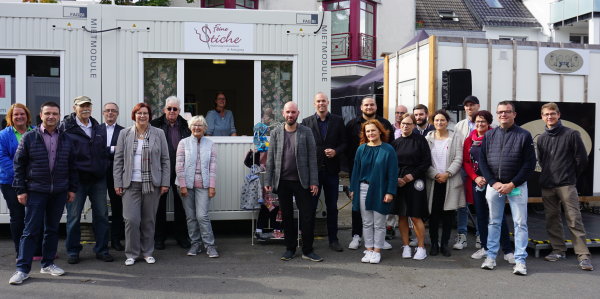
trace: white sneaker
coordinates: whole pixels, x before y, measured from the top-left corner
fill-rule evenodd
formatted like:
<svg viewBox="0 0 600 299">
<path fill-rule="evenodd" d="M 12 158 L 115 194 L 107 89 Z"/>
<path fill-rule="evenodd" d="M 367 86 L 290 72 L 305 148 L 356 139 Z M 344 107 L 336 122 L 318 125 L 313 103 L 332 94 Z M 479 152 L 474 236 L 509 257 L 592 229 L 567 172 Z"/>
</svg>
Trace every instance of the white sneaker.
<svg viewBox="0 0 600 299">
<path fill-rule="evenodd" d="M 412 250 L 410 246 L 404 245 L 403 248 L 402 258 L 406 259 L 410 259 L 412 256 Z"/>
<path fill-rule="evenodd" d="M 414 238 L 410 240 L 409 246 L 412 247 L 417 247 L 418 243 L 418 240 L 415 238 Z"/>
<path fill-rule="evenodd" d="M 149 257 L 144 257 L 144 260 L 149 264 L 154 264 L 156 262 L 155 258 L 151 257 L 153 256 L 147 256 Z"/>
<path fill-rule="evenodd" d="M 487 251 L 483 248 L 480 249 L 471 255 L 472 260 L 473 259 L 478 259 L 476 260 L 482 259 L 482 258 L 487 256 Z"/>
<path fill-rule="evenodd" d="M 23 283 L 23 281 L 29 278 L 29 275 L 26 273 L 20 271 L 16 271 L 10 279 L 9 282 L 9 284 L 14 285 L 18 285 Z"/>
<path fill-rule="evenodd" d="M 361 260 L 362 263 L 369 263 L 371 259 L 371 254 L 372 256 L 373 251 L 365 250 L 364 252 L 365 254 L 363 258 Z"/>
<path fill-rule="evenodd" d="M 127 266 L 130 266 L 135 264 L 135 259 L 131 258 L 127 258 L 124 264 Z"/>
<path fill-rule="evenodd" d="M 482 269 L 491 270 L 493 270 L 496 266 L 496 262 L 495 260 L 490 258 L 486 258 L 481 266 Z"/>
<path fill-rule="evenodd" d="M 392 249 L 392 245 L 386 241 L 384 239 L 384 244 L 382 249 L 385 250 L 390 250 Z"/>
<path fill-rule="evenodd" d="M 514 264 L 512 265 L 516 264 L 515 260 L 514 253 L 509 253 L 504 255 L 504 260 L 508 262 L 510 264 Z"/>
<path fill-rule="evenodd" d="M 513 268 L 513 274 L 520 275 L 524 276 L 527 275 L 527 269 L 525 264 L 523 263 L 516 263 L 514 267 Z"/>
<path fill-rule="evenodd" d="M 40 273 L 45 274 L 50 274 L 53 276 L 60 276 L 64 274 L 65 272 L 64 270 L 54 264 L 50 265 L 51 266 L 41 268 Z"/>
<path fill-rule="evenodd" d="M 481 240 L 479 235 L 477 235 L 476 238 L 475 246 L 477 249 L 481 249 L 482 247 Z"/>
<path fill-rule="evenodd" d="M 360 236 L 358 235 L 354 235 L 353 238 L 348 247 L 350 249 L 357 250 L 360 245 L 362 240 Z"/>
<path fill-rule="evenodd" d="M 465 248 L 467 248 L 467 239 L 465 234 L 458 234 L 456 237 L 456 242 L 453 246 L 453 249 L 457 250 L 461 250 Z"/>
<path fill-rule="evenodd" d="M 371 254 L 369 263 L 372 264 L 376 264 L 380 263 L 381 257 L 381 253 L 373 251 Z"/>
<path fill-rule="evenodd" d="M 427 256 L 425 248 L 421 247 L 418 247 L 413 257 L 414 260 L 424 260 Z"/>
</svg>

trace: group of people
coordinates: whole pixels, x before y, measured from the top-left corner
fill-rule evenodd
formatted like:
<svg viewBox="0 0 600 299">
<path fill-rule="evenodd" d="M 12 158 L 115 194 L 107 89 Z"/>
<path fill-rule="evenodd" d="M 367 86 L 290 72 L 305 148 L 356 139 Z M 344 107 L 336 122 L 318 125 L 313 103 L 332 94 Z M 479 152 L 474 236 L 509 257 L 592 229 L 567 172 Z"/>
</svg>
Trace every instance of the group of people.
<svg viewBox="0 0 600 299">
<path fill-rule="evenodd" d="M 66 272 L 54 263 L 57 254 L 59 224 L 65 207 L 67 211 L 66 238 L 67 263 L 74 264 L 80 263 L 81 241 L 80 219 L 87 198 L 91 201 L 92 225 L 95 238 L 94 252 L 97 259 L 106 262 L 115 261 L 107 246 L 110 238 L 113 250 L 124 251 L 126 258 L 125 265 L 130 266 L 140 259 L 152 265 L 156 261 L 152 252 L 165 248 L 165 240 L 169 232 L 166 220 L 166 201 L 170 189 L 174 200 L 175 220 L 172 232 L 181 247 L 187 249 L 187 256 L 196 256 L 204 249 L 209 258 L 218 257 L 208 211 L 210 200 L 216 193 L 216 147 L 212 141 L 203 137 L 211 128 L 203 116 L 194 116 L 188 122 L 180 115 L 181 109 L 180 101 L 175 97 L 166 98 L 162 116 L 153 120 L 151 107 L 145 103 L 138 103 L 131 111 L 132 126 L 125 128 L 117 124 L 119 108 L 115 102 L 104 103 L 103 112 L 104 123 L 100 123 L 92 117 L 92 100 L 84 95 L 73 99 L 73 112 L 61 121 L 60 106 L 54 102 L 43 103 L 40 108 L 41 122 L 38 127 L 32 126 L 32 115 L 25 105 L 18 103 L 11 105 L 6 117 L 7 127 L 0 132 L 0 178 L 1 190 L 9 208 L 11 235 L 15 245 L 17 270 L 10 279 L 9 284 L 20 284 L 29 277 L 33 260 L 41 260 L 41 273 L 59 276 Z M 212 122 L 218 124 L 221 112 L 233 125 L 233 117 L 224 108 L 224 93 L 218 93 Z M 109 225 L 107 191 L 112 213 L 112 220 Z M 219 124 L 217 128 L 224 131 L 228 124 Z M 233 126 L 231 133 L 236 134 Z M 125 245 L 120 242 L 124 237 Z"/>
<path fill-rule="evenodd" d="M 496 107 L 498 127 L 494 128 L 492 113 L 479 109 L 479 100 L 471 95 L 463 102 L 467 118 L 449 130 L 450 117 L 446 111 L 438 110 L 430 115 L 426 105 L 416 105 L 410 114 L 405 106 L 397 106 L 394 125 L 378 115 L 376 101 L 368 96 L 361 101 L 361 115 L 345 124 L 342 118 L 329 112 L 329 98 L 321 91 L 314 96 L 315 113 L 298 122 L 300 112 L 296 103 L 287 101 L 282 111 L 285 122 L 271 131 L 265 178 L 265 191 L 277 193 L 282 214 L 286 250 L 280 259 L 287 261 L 295 257 L 298 228 L 294 219 L 294 200 L 298 208 L 302 238 L 302 258 L 317 262 L 324 261 L 313 249 L 315 213 L 320 192 L 324 192 L 330 250 L 343 251 L 338 238 L 338 191 L 341 162 L 347 158 L 350 176 L 350 196 L 352 200 L 352 240 L 348 247 L 356 250 L 363 241 L 365 249 L 361 263 L 380 263 L 382 249 L 392 248 L 385 240 L 387 223 L 397 217 L 403 244 L 402 257 L 423 260 L 428 256 L 425 247 L 425 221 L 429 223 L 430 255 L 450 256 L 449 240 L 454 219 L 458 218 L 457 250 L 466 246 L 466 203 L 474 203 L 477 216 L 477 229 L 482 248 L 471 256 L 475 259 L 486 258 L 480 268 L 494 270 L 500 245 L 507 261 L 514 265 L 513 274 L 526 275 L 528 178 L 536 166 L 536 154 L 530 133 L 515 124 L 516 111 L 513 102 L 502 101 Z M 96 258 L 106 262 L 115 260 L 109 252 L 108 239 L 112 248 L 125 253 L 125 265 L 130 266 L 141 260 L 154 264 L 153 249 L 164 249 L 167 234 L 166 201 L 170 189 L 174 200 L 175 221 L 173 231 L 179 245 L 188 250 L 186 255 L 195 256 L 204 249 L 209 257 L 218 257 L 208 211 L 210 199 L 216 195 L 217 146 L 204 135 L 236 135 L 232 112 L 225 110 L 225 94 L 217 93 L 215 101 L 215 110 L 187 121 L 182 117 L 180 101 L 175 97 L 166 98 L 162 117 L 153 119 L 151 106 L 139 102 L 131 111 L 132 127 L 124 128 L 116 123 L 120 108 L 113 102 L 103 104 L 103 124 L 91 117 L 92 100 L 84 95 L 74 99 L 73 112 L 60 121 L 60 105 L 48 101 L 40 107 L 41 125 L 31 126 L 32 117 L 27 106 L 18 103 L 11 106 L 6 117 L 8 126 L 0 132 L 0 185 L 10 211 L 11 232 L 17 255 L 17 269 L 9 284 L 21 284 L 29 275 L 34 257 L 42 261 L 41 272 L 60 277 L 65 272 L 54 263 L 57 251 L 59 222 L 66 205 L 67 211 L 66 261 L 71 264 L 80 263 L 80 218 L 87 197 L 91 201 Z M 541 184 L 547 227 L 553 251 L 544 259 L 555 262 L 566 257 L 560 210 L 564 209 L 581 270 L 593 270 L 578 203 L 576 180 L 587 164 L 587 154 L 578 132 L 562 125 L 558 105 L 549 103 L 542 106 L 541 115 L 547 129 L 537 140 L 537 160 L 542 167 Z M 509 203 L 514 225 L 514 253 L 504 215 L 505 200 Z M 410 222 L 417 240 L 414 252 L 409 245 Z M 110 237 L 106 193 L 108 189 L 112 212 Z"/>
<path fill-rule="evenodd" d="M 377 106 L 374 98 L 366 97 L 361 102 L 361 115 L 344 125 L 343 119 L 328 111 L 329 102 L 325 93 L 317 93 L 314 98 L 315 113 L 298 124 L 298 106 L 292 102 L 286 103 L 282 112 L 286 122 L 271 132 L 271 145 L 268 156 L 265 184 L 267 191 L 275 191 L 279 196 L 286 235 L 286 250 L 280 259 L 287 261 L 295 257 L 297 229 L 293 220 L 293 198 L 299 210 L 302 235 L 302 258 L 314 261 L 323 261 L 312 248 L 315 209 L 321 190 L 325 193 L 329 247 L 335 251 L 343 251 L 337 237 L 337 206 L 340 163 L 343 156 L 348 160 L 352 206 L 352 240 L 348 247 L 355 250 L 364 242 L 365 251 L 361 261 L 365 263 L 380 263 L 382 250 L 392 248 L 386 239 L 386 224 L 397 217 L 403 244 L 402 257 L 423 260 L 428 256 L 425 246 L 425 221 L 429 223 L 430 248 L 429 255 L 451 256 L 449 241 L 455 219 L 458 227 L 454 249 L 466 248 L 467 218 L 469 214 L 467 203 L 475 205 L 478 242 L 481 248 L 470 256 L 475 259 L 485 259 L 481 268 L 490 270 L 496 268 L 496 257 L 501 246 L 506 261 L 513 265 L 513 274 L 527 275 L 526 248 L 528 243 L 527 208 L 528 199 L 527 180 L 534 170 L 537 160 L 542 167 L 541 182 L 547 225 L 553 250 L 545 259 L 549 261 L 564 259 L 566 250 L 562 233 L 561 205 L 574 238 L 575 250 L 581 270 L 592 270 L 591 257 L 585 243 L 585 234 L 579 209 L 576 181 L 587 165 L 587 155 L 578 132 L 561 125 L 559 107 L 552 102 L 541 106 L 541 117 L 546 125 L 546 131 L 537 141 L 537 159 L 531 134 L 515 124 L 516 111 L 513 102 L 501 101 L 496 108 L 497 128 L 491 111 L 480 110 L 478 97 L 470 96 L 462 102 L 467 116 L 450 130 L 451 118 L 445 110 L 438 110 L 430 115 L 427 107 L 421 104 L 415 106 L 410 114 L 405 106 L 397 106 L 394 125 L 377 114 Z M 514 229 L 514 251 L 504 213 L 506 200 L 510 206 Z M 414 253 L 409 244 L 411 222 L 416 238 Z"/>
</svg>

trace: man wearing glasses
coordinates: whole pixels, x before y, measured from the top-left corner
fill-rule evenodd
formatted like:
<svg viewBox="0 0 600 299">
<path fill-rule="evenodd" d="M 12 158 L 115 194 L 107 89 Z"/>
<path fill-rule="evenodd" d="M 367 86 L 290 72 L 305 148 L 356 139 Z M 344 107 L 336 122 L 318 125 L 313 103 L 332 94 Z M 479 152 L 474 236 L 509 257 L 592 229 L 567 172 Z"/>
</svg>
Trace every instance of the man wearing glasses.
<svg viewBox="0 0 600 299">
<path fill-rule="evenodd" d="M 486 190 L 486 197 L 489 207 L 490 218 L 488 227 L 487 256 L 481 268 L 491 270 L 497 266 L 495 260 L 498 252 L 502 218 L 504 213 L 505 201 L 508 200 L 514 224 L 514 230 L 515 250 L 514 255 L 516 264 L 513 268 L 513 274 L 520 275 L 527 275 L 526 260 L 527 254 L 526 249 L 528 242 L 527 211 L 528 195 L 527 180 L 535 168 L 536 158 L 531 134 L 515 124 L 516 111 L 514 105 L 507 101 L 503 101 L 498 104 L 496 111 L 500 127 L 487 131 L 481 146 L 481 154 L 479 166 L 489 186 Z"/>
<path fill-rule="evenodd" d="M 181 199 L 176 188 L 175 181 L 176 175 L 175 171 L 176 151 L 180 140 L 190 136 L 191 132 L 185 119 L 180 114 L 180 102 L 178 98 L 174 96 L 170 96 L 165 101 L 164 114 L 160 117 L 151 121 L 151 125 L 164 131 L 167 141 L 171 166 L 171 170 L 170 185 L 174 200 L 174 224 L 173 231 L 178 244 L 181 248 L 188 249 L 191 245 L 188 236 L 186 216 Z M 165 241 L 167 237 L 166 202 L 168 196 L 168 192 L 161 196 L 157 212 L 155 228 L 155 249 L 160 250 L 165 249 Z"/>
<path fill-rule="evenodd" d="M 104 131 L 107 137 L 106 142 L 106 152 L 108 156 L 107 177 L 107 188 L 110 201 L 112 214 L 111 219 L 111 247 L 118 251 L 123 251 L 124 247 L 120 241 L 124 235 L 123 209 L 121 197 L 116 194 L 114 189 L 113 168 L 115 149 L 119 134 L 123 127 L 117 124 L 117 120 L 119 113 L 119 108 L 117 104 L 113 102 L 109 102 L 103 105 L 103 113 L 104 123 L 100 125 L 100 129 Z"/>
<path fill-rule="evenodd" d="M 401 122 L 402 116 L 408 112 L 408 110 L 406 106 L 402 105 L 398 105 L 396 108 L 395 113 L 395 122 L 393 126 L 394 126 L 394 139 L 396 139 L 400 137 L 402 133 L 401 130 Z"/>
<path fill-rule="evenodd" d="M 542 190 L 542 195 L 545 213 L 546 227 L 553 250 L 545 259 L 552 262 L 566 259 L 566 248 L 561 213 L 561 205 L 564 211 L 566 222 L 571 233 L 575 252 L 579 261 L 579 265 L 582 270 L 592 271 L 593 267 L 589 250 L 586 245 L 586 234 L 579 207 L 579 199 L 576 187 L 577 179 L 587 167 L 588 161 L 588 154 L 578 131 L 563 126 L 560 120 L 560 111 L 556 103 L 547 103 L 542 106 L 541 111 L 542 119 L 546 125 L 545 131 L 537 140 L 538 159 L 542 169 L 539 180 Z"/>
</svg>

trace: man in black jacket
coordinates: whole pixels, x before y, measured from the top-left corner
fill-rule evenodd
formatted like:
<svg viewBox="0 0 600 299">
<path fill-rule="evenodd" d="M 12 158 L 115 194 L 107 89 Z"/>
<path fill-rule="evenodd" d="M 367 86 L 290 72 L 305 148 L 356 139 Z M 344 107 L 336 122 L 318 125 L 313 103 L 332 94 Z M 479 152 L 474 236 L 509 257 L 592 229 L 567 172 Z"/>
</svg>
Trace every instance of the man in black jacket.
<svg viewBox="0 0 600 299">
<path fill-rule="evenodd" d="M 303 119 L 302 124 L 311 129 L 316 143 L 319 184 L 319 191 L 315 197 L 314 195 L 315 211 L 317 206 L 321 191 L 324 191 L 326 209 L 327 213 L 327 224 L 329 244 L 330 249 L 340 252 L 343 250 L 337 237 L 338 223 L 338 213 L 337 206 L 339 182 L 340 160 L 340 156 L 346 148 L 346 141 L 344 124 L 343 120 L 340 116 L 331 114 L 328 110 L 329 104 L 328 97 L 322 92 L 318 92 L 314 98 L 315 114 Z"/>
<path fill-rule="evenodd" d="M 90 199 L 92 212 L 92 222 L 95 239 L 94 251 L 97 259 L 107 262 L 113 262 L 113 258 L 109 253 L 108 245 L 109 231 L 108 210 L 106 194 L 106 170 L 108 161 L 106 151 L 106 133 L 101 130 L 98 122 L 91 116 L 92 108 L 92 103 L 90 98 L 86 96 L 75 97 L 73 109 L 76 111 L 65 117 L 59 127 L 60 131 L 65 133 L 73 142 L 75 161 L 79 176 L 79 185 L 74 202 L 67 204 L 67 231 L 66 246 L 69 264 L 77 264 L 80 260 L 79 254 L 83 247 L 80 243 L 81 236 L 80 225 L 81 214 L 87 197 Z"/>
<path fill-rule="evenodd" d="M 124 247 L 120 241 L 124 236 L 123 206 L 121 197 L 115 194 L 113 174 L 113 166 L 115 150 L 119 134 L 123 127 L 116 123 L 119 113 L 119 108 L 117 104 L 113 102 L 104 103 L 103 110 L 104 123 L 100 124 L 100 130 L 107 136 L 106 141 L 106 152 L 108 157 L 107 176 L 107 189 L 111 205 L 111 247 L 118 251 L 123 251 Z"/>
<path fill-rule="evenodd" d="M 174 202 L 174 224 L 173 231 L 178 244 L 183 248 L 188 249 L 191 245 L 188 239 L 188 234 L 186 216 L 178 190 L 175 184 L 176 174 L 175 170 L 176 154 L 177 148 L 180 140 L 192 135 L 187 122 L 180 114 L 181 111 L 179 98 L 171 96 L 165 100 L 164 115 L 151 121 L 151 125 L 164 131 L 167 141 L 171 166 L 171 176 L 170 181 Z M 166 193 L 161 196 L 157 212 L 155 228 L 155 249 L 161 250 L 165 248 L 165 241 L 167 237 L 166 202 L 169 193 Z"/>
<path fill-rule="evenodd" d="M 581 175 L 588 165 L 587 153 L 579 132 L 563 126 L 560 120 L 560 112 L 558 106 L 554 103 L 548 103 L 541 106 L 541 116 L 546 125 L 545 131 L 537 140 L 538 160 L 542 169 L 539 181 L 542 189 L 542 195 L 545 213 L 546 227 L 553 250 L 550 254 L 544 258 L 548 261 L 557 261 L 566 258 L 566 248 L 562 222 L 561 211 L 562 205 L 569 229 L 573 237 L 574 250 L 582 270 L 592 271 L 593 267 L 590 257 L 590 253 L 586 245 L 586 234 L 579 207 L 579 199 L 576 187 L 577 177 Z"/>
<path fill-rule="evenodd" d="M 361 115 L 356 118 L 351 120 L 346 124 L 346 128 L 348 143 L 346 154 L 349 173 L 351 176 L 355 155 L 360 142 L 361 125 L 368 120 L 375 119 L 382 123 L 388 132 L 389 142 L 393 141 L 394 133 L 394 128 L 388 120 L 376 114 L 377 110 L 377 105 L 375 99 L 371 97 L 364 97 L 361 102 Z M 353 239 L 349 245 L 349 249 L 358 249 L 361 242 L 362 230 L 362 219 L 360 211 L 352 211 L 352 231 Z M 391 249 L 391 245 L 384 241 L 384 249 Z"/>
<path fill-rule="evenodd" d="M 68 137 L 57 129 L 60 118 L 60 107 L 55 102 L 46 102 L 40 107 L 41 126 L 23 135 L 14 158 L 14 177 L 13 186 L 16 190 L 18 202 L 25 206 L 25 226 L 20 243 L 20 248 L 16 264 L 17 270 L 9 280 L 10 284 L 17 285 L 29 278 L 34 253 L 37 247 L 38 239 L 43 237 L 41 273 L 59 276 L 66 272 L 54 264 L 57 250 L 59 226 L 66 202 L 73 202 L 78 185 L 77 178 L 77 171 L 74 164 L 73 147 Z"/>
<path fill-rule="evenodd" d="M 489 205 L 490 218 L 488 227 L 487 256 L 481 268 L 491 270 L 495 268 L 496 264 L 495 260 L 498 252 L 502 218 L 504 214 L 505 201 L 508 200 L 514 224 L 514 234 L 515 250 L 514 255 L 516 264 L 513 268 L 513 274 L 520 275 L 527 275 L 527 270 L 525 261 L 527 256 L 526 250 L 528 242 L 527 209 L 528 197 L 527 180 L 535 168 L 536 158 L 531 134 L 515 124 L 516 111 L 514 105 L 507 101 L 503 101 L 498 104 L 496 113 L 499 121 L 499 127 L 486 132 L 481 147 L 481 156 L 479 162 L 479 166 L 488 184 L 486 191 L 486 198 Z"/>
</svg>

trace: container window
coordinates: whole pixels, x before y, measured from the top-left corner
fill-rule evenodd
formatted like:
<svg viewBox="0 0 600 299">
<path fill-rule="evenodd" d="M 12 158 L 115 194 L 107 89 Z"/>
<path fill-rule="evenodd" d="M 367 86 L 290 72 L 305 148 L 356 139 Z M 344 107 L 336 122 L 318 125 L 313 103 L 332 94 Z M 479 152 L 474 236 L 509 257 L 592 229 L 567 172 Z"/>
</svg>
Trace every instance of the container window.
<svg viewBox="0 0 600 299">
<path fill-rule="evenodd" d="M 152 113 L 153 117 L 157 117 L 161 115 L 161 111 L 164 105 L 164 102 L 166 98 L 172 95 L 177 95 L 177 59 L 162 59 L 146 58 L 144 61 L 144 102 L 148 104 L 152 107 Z"/>
<path fill-rule="evenodd" d="M 1 128 L 4 128 L 6 126 L 5 119 L 6 114 L 11 104 L 15 103 L 15 76 L 16 72 L 15 67 L 16 63 L 14 58 L 0 58 L 0 116 L 2 120 Z"/>
<path fill-rule="evenodd" d="M 293 63 L 289 61 L 262 61 L 261 66 L 261 121 L 267 125 L 272 129 L 278 125 L 284 122 L 282 111 L 283 105 L 287 102 L 292 100 L 292 69 Z"/>
<path fill-rule="evenodd" d="M 32 115 L 38 116 L 40 111 L 40 107 L 44 102 L 51 101 L 58 103 L 60 103 L 60 78 L 61 74 L 60 65 L 60 57 L 52 56 L 27 56 L 26 61 L 26 105 L 30 110 Z M 37 120 L 32 120 L 32 123 L 38 124 Z M 65 111 L 70 111 L 70 109 L 65 109 Z"/>
</svg>

